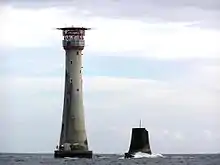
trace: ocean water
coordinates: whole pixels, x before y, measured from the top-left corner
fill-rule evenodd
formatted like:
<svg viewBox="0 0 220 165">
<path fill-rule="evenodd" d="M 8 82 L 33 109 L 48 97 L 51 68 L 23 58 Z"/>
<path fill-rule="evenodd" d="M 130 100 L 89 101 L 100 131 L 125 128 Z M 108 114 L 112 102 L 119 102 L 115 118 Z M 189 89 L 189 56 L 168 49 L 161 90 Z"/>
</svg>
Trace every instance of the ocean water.
<svg viewBox="0 0 220 165">
<path fill-rule="evenodd" d="M 136 158 L 129 159 L 125 159 L 124 160 L 123 155 L 98 155 L 100 154 L 94 155 L 93 159 L 81 159 L 73 158 L 55 159 L 53 158 L 53 154 L 0 154 L 0 165 L 142 165 L 140 164 L 149 165 L 220 165 L 220 154 L 215 154 L 185 155 L 165 155 L 157 154 L 149 155 L 138 154 L 134 157 Z"/>
</svg>

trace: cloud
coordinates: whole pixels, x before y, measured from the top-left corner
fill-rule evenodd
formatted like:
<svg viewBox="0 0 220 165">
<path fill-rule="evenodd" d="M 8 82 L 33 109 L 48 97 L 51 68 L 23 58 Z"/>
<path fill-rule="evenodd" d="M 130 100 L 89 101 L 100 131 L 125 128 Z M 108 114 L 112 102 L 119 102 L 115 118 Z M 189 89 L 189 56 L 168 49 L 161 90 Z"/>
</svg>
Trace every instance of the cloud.
<svg viewBox="0 0 220 165">
<path fill-rule="evenodd" d="M 168 0 L 164 1 L 160 0 L 154 0 L 156 1 L 148 0 L 129 1 L 121 0 L 117 1 L 113 0 L 107 0 L 103 1 L 97 0 L 91 2 L 87 0 L 73 1 L 69 1 L 55 2 L 50 0 L 48 1 L 39 1 L 36 3 L 29 1 L 18 2 L 14 1 L 10 1 L 10 3 L 3 2 L 3 4 L 11 5 L 15 7 L 26 8 L 33 8 L 54 7 L 58 7 L 66 8 L 70 6 L 73 6 L 81 10 L 85 11 L 91 15 L 96 16 L 101 16 L 113 18 L 131 19 L 135 19 L 153 22 L 163 21 L 166 22 L 174 21 L 175 22 L 192 22 L 196 21 L 199 23 L 195 25 L 197 26 L 207 28 L 215 28 L 219 29 L 220 25 L 219 21 L 220 13 L 219 11 L 220 5 L 218 0 L 212 0 L 208 1 L 202 0 L 181 0 L 177 1 L 173 0 Z"/>
<path fill-rule="evenodd" d="M 105 76 L 97 77 L 86 76 L 84 79 L 84 102 L 87 132 L 89 139 L 89 146 L 96 152 L 113 152 L 122 153 L 128 149 L 131 127 L 137 126 L 141 117 L 144 126 L 150 131 L 151 145 L 154 152 L 163 152 L 167 153 L 182 152 L 182 153 L 207 151 L 214 152 L 219 149 L 213 145 L 218 143 L 219 139 L 218 129 L 220 125 L 219 120 L 219 101 L 220 95 L 214 89 L 219 87 L 219 83 L 215 81 L 219 79 L 219 74 L 214 75 L 217 68 L 210 68 L 201 64 L 195 66 L 194 72 L 189 73 L 181 79 L 163 80 L 138 79 L 111 77 Z M 3 136 L 3 142 L 12 144 L 4 149 L 8 151 L 16 151 L 20 152 L 33 151 L 51 152 L 59 139 L 63 97 L 64 80 L 60 77 L 22 77 L 8 77 L 7 79 L 1 78 L 2 88 L 8 92 L 8 102 L 1 102 L 2 112 L 4 117 L 1 121 L 1 125 L 8 129 L 2 134 L 7 134 L 7 137 L 18 137 L 15 139 L 8 139 Z M 113 143 L 116 147 L 106 147 L 106 142 L 113 138 L 119 139 Z M 198 140 L 207 144 L 200 148 L 194 144 Z M 204 130 L 208 130 L 212 132 L 212 139 L 206 137 Z M 35 130 L 31 135 L 25 136 L 26 130 L 33 129 L 34 126 Z M 29 138 L 31 138 L 36 143 L 27 145 Z M 216 79 L 211 76 L 207 81 L 206 79 L 212 72 Z M 178 140 L 175 139 L 182 139 L 182 145 L 178 144 Z M 166 135 L 164 137 L 164 130 L 167 130 Z M 47 134 L 48 130 L 50 130 L 50 134 Z M 192 84 L 192 77 L 194 79 Z"/>
<path fill-rule="evenodd" d="M 1 36 L 2 36 L 0 41 L 1 45 L 5 46 L 26 47 L 44 46 L 45 45 L 50 44 L 51 40 L 53 40 L 56 35 L 56 31 L 52 28 L 54 26 L 56 19 L 61 13 L 63 12 L 58 9 L 54 9 L 52 8 L 36 10 L 27 9 L 23 10 L 15 9 L 8 7 L 1 11 L 0 20 L 1 26 L 0 30 L 2 31 L 0 32 Z"/>
<path fill-rule="evenodd" d="M 183 59 L 179 58 L 175 59 L 158 59 L 146 57 L 134 56 L 135 52 L 130 51 L 122 52 L 117 52 L 113 54 L 110 52 L 105 52 L 105 54 L 101 54 L 94 52 L 85 50 L 83 58 L 84 75 L 92 75 L 121 77 L 138 78 L 144 78 L 160 80 L 178 79 L 181 78 L 184 83 L 184 76 L 191 72 L 198 72 L 197 68 L 213 68 L 214 72 L 210 71 L 211 73 L 207 75 L 213 80 L 217 81 L 215 76 L 218 69 L 217 69 L 220 64 L 218 59 L 206 58 L 190 58 Z M 63 76 L 64 72 L 64 68 L 65 58 L 64 51 L 59 46 L 53 49 L 51 48 L 14 48 L 2 50 L 0 48 L 0 55 L 1 61 L 0 70 L 1 76 L 5 75 L 18 76 Z M 199 76 L 203 76 L 202 74 Z M 194 81 L 190 82 L 193 83 Z"/>
<path fill-rule="evenodd" d="M 2 94 L 0 104 L 2 108 L 0 112 L 0 126 L 4 132 L 0 133 L 0 148 L 5 151 L 22 152 L 37 151 L 52 152 L 59 139 L 62 110 L 64 81 L 63 76 L 64 52 L 61 45 L 62 33 L 53 29 L 57 27 L 72 25 L 92 27 L 94 29 L 86 32 L 86 47 L 84 51 L 85 57 L 84 100 L 87 131 L 90 148 L 97 152 L 123 152 L 128 150 L 131 127 L 137 126 L 141 117 L 144 126 L 150 131 L 151 146 L 154 152 L 175 153 L 180 152 L 184 153 L 205 151 L 210 152 L 219 151 L 219 129 L 220 70 L 219 56 L 220 50 L 218 46 L 220 35 L 219 29 L 211 29 L 217 27 L 219 13 L 217 9 L 219 4 L 202 1 L 184 1 L 186 3 L 167 1 L 164 5 L 164 1 L 139 1 L 140 3 L 126 1 L 105 1 L 99 2 L 99 9 L 88 1 L 72 2 L 66 1 L 61 5 L 47 1 L 47 3 L 14 3 L 1 4 L 0 17 L 0 50 L 1 66 L 0 89 Z M 111 139 L 117 139 L 112 146 L 105 146 Z M 212 27 L 207 29 L 201 28 L 202 24 Z M 27 130 L 32 130 L 36 130 L 27 135 Z M 198 141 L 204 145 L 195 145 Z M 209 22 L 216 22 L 215 26 Z"/>
<path fill-rule="evenodd" d="M 75 1 L 74 5 L 80 8 L 86 9 L 95 15 L 100 15 L 110 17 L 119 18 L 119 17 L 127 19 L 136 19 L 151 22 L 199 22 L 195 25 L 199 27 L 210 28 L 215 28 L 219 29 L 220 25 L 219 21 L 220 13 L 219 11 L 220 5 L 218 0 L 207 1 L 203 0 L 178 0 L 180 1 L 170 0 L 167 1 L 159 0 L 154 1 L 150 0 L 128 1 L 123 0 L 117 1 L 103 1 L 97 0 L 96 3 L 92 3 L 86 0 L 84 1 L 80 1 L 80 3 Z M 100 7 L 98 9 L 95 4 L 99 4 Z"/>
<path fill-rule="evenodd" d="M 74 10 L 64 10 L 56 8 L 28 9 L 18 9 L 10 7 L 4 9 L 0 18 L 0 22 L 3 26 L 0 29 L 0 36 L 1 34 L 0 45 L 4 47 L 58 47 L 62 50 L 61 43 L 62 37 L 60 32 L 53 29 L 53 28 L 71 24 L 73 22 L 77 25 L 82 26 L 94 27 L 94 30 L 88 31 L 86 34 L 86 44 L 85 53 L 92 52 L 104 55 L 109 51 L 113 56 L 117 51 L 122 55 L 127 56 L 126 52 L 134 52 L 127 55 L 164 59 L 193 58 L 193 57 L 206 58 L 218 58 L 220 51 L 218 46 L 220 33 L 219 31 L 201 29 L 194 27 L 186 27 L 191 24 L 186 22 L 178 23 L 170 23 L 166 24 L 162 23 L 157 23 L 151 24 L 137 20 L 126 20 L 98 17 L 87 17 L 76 9 L 73 13 L 75 17 L 74 20 L 69 16 Z"/>
<path fill-rule="evenodd" d="M 180 141 L 184 140 L 184 135 L 181 135 L 183 134 L 179 132 L 175 132 L 174 134 L 174 138 L 179 141 Z"/>
</svg>

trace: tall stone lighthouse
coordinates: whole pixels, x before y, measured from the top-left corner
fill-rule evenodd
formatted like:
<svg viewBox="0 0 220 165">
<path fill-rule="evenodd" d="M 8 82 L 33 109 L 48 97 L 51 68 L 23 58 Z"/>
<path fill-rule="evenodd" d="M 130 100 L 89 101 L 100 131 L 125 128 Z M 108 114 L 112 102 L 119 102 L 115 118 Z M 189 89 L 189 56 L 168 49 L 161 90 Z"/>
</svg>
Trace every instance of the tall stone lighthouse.
<svg viewBox="0 0 220 165">
<path fill-rule="evenodd" d="M 82 73 L 82 50 L 84 49 L 85 43 L 84 37 L 85 35 L 85 30 L 89 30 L 91 28 L 77 27 L 65 27 L 63 28 L 57 28 L 58 30 L 62 30 L 63 34 L 63 40 L 62 44 L 65 51 L 65 57 L 66 61 L 65 68 L 65 87 L 64 96 L 63 113 L 61 130 L 59 146 L 58 146 L 54 153 L 54 158 L 71 157 L 75 157 L 92 158 L 92 151 L 89 151 L 88 146 L 88 142 L 85 127 L 84 111 L 83 102 L 83 96 Z"/>
</svg>

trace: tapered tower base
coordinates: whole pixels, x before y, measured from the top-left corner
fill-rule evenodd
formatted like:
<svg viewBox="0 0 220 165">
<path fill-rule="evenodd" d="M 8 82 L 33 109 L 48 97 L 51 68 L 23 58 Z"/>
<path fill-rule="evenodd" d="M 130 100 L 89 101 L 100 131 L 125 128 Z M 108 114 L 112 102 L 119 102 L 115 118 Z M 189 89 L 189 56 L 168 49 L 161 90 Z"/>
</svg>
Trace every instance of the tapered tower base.
<svg viewBox="0 0 220 165">
<path fill-rule="evenodd" d="M 93 154 L 93 152 L 91 151 L 67 151 L 59 150 L 55 150 L 54 153 L 54 158 L 63 158 L 67 157 L 76 158 L 92 158 Z"/>
</svg>

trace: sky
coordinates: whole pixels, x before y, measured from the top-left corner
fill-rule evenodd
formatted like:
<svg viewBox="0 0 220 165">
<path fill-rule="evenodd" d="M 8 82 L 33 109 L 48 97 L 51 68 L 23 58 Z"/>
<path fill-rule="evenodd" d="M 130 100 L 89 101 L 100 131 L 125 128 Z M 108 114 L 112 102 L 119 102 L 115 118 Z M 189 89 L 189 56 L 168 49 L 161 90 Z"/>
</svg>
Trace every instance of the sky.
<svg viewBox="0 0 220 165">
<path fill-rule="evenodd" d="M 91 27 L 91 31 L 86 31 L 86 46 L 83 52 L 84 101 L 86 125 L 89 147 L 94 153 L 123 153 L 128 150 L 130 142 L 131 128 L 139 126 L 139 120 L 142 119 L 142 125 L 150 132 L 150 143 L 153 153 L 215 153 L 220 151 L 220 134 L 219 130 L 220 124 L 219 118 L 220 114 L 220 20 L 220 0 L 138 0 L 134 1 L 128 0 L 82 0 L 54 2 L 50 0 L 36 2 L 24 0 L 19 2 L 11 0 L 11 1 L 0 1 L 0 88 L 1 92 L 0 107 L 0 152 L 43 152 L 52 153 L 59 140 L 61 125 L 64 83 L 64 67 L 65 56 L 62 47 L 62 33 L 54 28 L 73 25 Z"/>
</svg>

